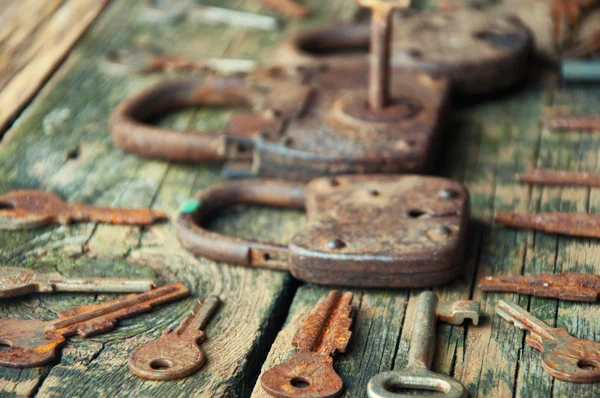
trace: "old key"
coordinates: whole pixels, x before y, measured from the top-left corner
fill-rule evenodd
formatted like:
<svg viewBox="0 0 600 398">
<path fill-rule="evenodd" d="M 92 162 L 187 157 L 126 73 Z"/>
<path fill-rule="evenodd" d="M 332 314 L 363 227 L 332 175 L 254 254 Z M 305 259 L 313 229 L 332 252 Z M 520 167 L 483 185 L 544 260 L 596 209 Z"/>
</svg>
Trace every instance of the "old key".
<svg viewBox="0 0 600 398">
<path fill-rule="evenodd" d="M 503 318 L 520 329 L 527 331 L 526 343 L 542 353 L 542 367 L 553 376 L 566 381 L 584 383 L 591 383 L 600 381 L 600 343 L 576 338 L 572 336 L 563 328 L 552 328 L 519 306 L 510 301 L 500 300 L 496 306 L 496 312 Z"/>
<path fill-rule="evenodd" d="M 478 325 L 479 317 L 479 303 L 472 301 L 459 301 L 449 305 L 438 305 L 438 296 L 429 290 L 420 295 L 417 310 L 417 315 L 413 330 L 409 355 L 408 367 L 399 371 L 390 371 L 381 373 L 375 376 L 369 381 L 367 389 L 369 398 L 389 398 L 414 396 L 410 394 L 401 394 L 394 392 L 394 388 L 401 387 L 413 390 L 429 390 L 442 392 L 448 398 L 463 398 L 468 396 L 464 386 L 458 381 L 450 377 L 436 373 L 430 370 L 435 344 L 436 321 L 437 317 L 454 325 L 459 325 L 467 319 L 471 319 L 474 325 Z"/>
<path fill-rule="evenodd" d="M 106 332 L 114 328 L 118 320 L 125 319 L 137 314 L 150 311 L 153 307 L 190 295 L 189 289 L 180 283 L 173 283 L 144 293 L 128 295 L 105 303 L 79 306 L 59 313 L 57 318 L 52 321 L 0 319 L 0 345 L 10 346 L 0 352 L 0 366 L 31 367 L 43 365 L 57 358 L 57 349 L 66 343 L 66 338 L 77 334 L 83 337 L 88 337 Z"/>
<path fill-rule="evenodd" d="M 350 327 L 352 323 L 353 308 L 351 304 L 353 296 L 350 292 L 331 291 L 326 301 L 319 304 L 315 312 L 308 317 L 297 331 L 292 344 L 297 350 L 287 361 L 265 372 L 261 379 L 261 386 L 266 392 L 275 397 L 282 398 L 300 397 L 323 398 L 335 397 L 340 393 L 343 387 L 343 382 L 333 368 L 333 355 L 337 352 L 344 352 L 351 337 Z"/>
<path fill-rule="evenodd" d="M 129 366 L 132 372 L 142 378 L 153 380 L 173 380 L 188 376 L 199 370 L 205 364 L 206 356 L 199 346 L 207 337 L 203 330 L 220 303 L 219 297 L 211 295 L 203 302 L 198 303 L 190 316 L 186 317 L 176 329 L 166 328 L 161 337 L 138 348 L 132 352 L 129 358 Z"/>
<path fill-rule="evenodd" d="M 64 277 L 58 273 L 41 274 L 30 269 L 13 267 L 0 267 L 0 298 L 4 298 L 15 297 L 33 293 L 66 292 L 143 292 L 151 289 L 155 287 L 154 281 L 150 280 L 120 279 L 94 278 L 96 279 L 76 279 Z"/>
<path fill-rule="evenodd" d="M 0 229 L 7 229 L 12 230 L 34 228 L 57 223 L 66 225 L 75 222 L 91 221 L 95 222 L 115 224 L 149 225 L 159 220 L 166 219 L 166 214 L 160 211 L 145 209 L 125 209 L 97 207 L 76 202 L 66 202 L 54 194 L 38 190 L 17 190 L 0 195 Z"/>
</svg>

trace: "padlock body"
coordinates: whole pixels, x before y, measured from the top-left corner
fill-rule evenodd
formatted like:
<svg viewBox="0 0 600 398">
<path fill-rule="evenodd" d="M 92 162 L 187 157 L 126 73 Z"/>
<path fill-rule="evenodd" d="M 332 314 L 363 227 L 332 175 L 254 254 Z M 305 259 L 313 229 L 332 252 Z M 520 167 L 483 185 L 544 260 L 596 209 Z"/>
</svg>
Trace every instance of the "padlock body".
<svg viewBox="0 0 600 398">
<path fill-rule="evenodd" d="M 318 284 L 365 287 L 429 287 L 449 282 L 461 275 L 469 217 L 469 201 L 467 189 L 458 182 L 442 178 L 410 175 L 405 176 L 361 175 L 317 179 L 308 184 L 305 190 L 305 200 L 308 222 L 293 238 L 289 244 L 288 261 L 291 273 L 300 280 Z"/>
</svg>

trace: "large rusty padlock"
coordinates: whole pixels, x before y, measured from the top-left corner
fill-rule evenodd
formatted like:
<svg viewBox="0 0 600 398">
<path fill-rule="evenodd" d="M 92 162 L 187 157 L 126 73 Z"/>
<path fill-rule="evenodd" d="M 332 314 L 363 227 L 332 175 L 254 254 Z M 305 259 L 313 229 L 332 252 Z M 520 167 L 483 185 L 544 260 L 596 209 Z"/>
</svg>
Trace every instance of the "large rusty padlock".
<svg viewBox="0 0 600 398">
<path fill-rule="evenodd" d="M 426 72 L 437 78 L 448 78 L 456 91 L 465 95 L 482 94 L 509 87 L 526 77 L 527 65 L 533 46 L 531 33 L 517 17 L 501 15 L 465 8 L 452 11 L 407 12 L 393 21 L 393 35 L 391 41 L 391 61 L 394 79 L 409 70 Z M 370 25 L 365 23 L 339 23 L 297 32 L 283 42 L 273 58 L 273 64 L 302 65 L 311 67 L 356 64 L 368 64 L 369 48 L 374 44 L 371 40 Z"/>
<path fill-rule="evenodd" d="M 231 175 L 275 177 L 305 181 L 324 175 L 359 173 L 421 173 L 429 171 L 439 140 L 440 117 L 446 105 L 447 84 L 421 73 L 407 73 L 394 79 L 391 85 L 392 102 L 383 109 L 370 109 L 368 105 L 368 65 L 359 65 L 354 67 L 302 68 L 292 71 L 279 68 L 265 69 L 245 78 L 210 78 L 166 82 L 142 92 L 126 101 L 117 108 L 110 119 L 110 127 L 113 140 L 119 147 L 146 157 L 189 162 L 226 161 L 225 172 Z M 193 105 L 200 106 L 247 106 L 250 111 L 237 111 L 223 132 L 173 130 L 152 125 L 148 121 L 168 111 Z"/>
<path fill-rule="evenodd" d="M 293 276 L 301 280 L 318 284 L 370 287 L 420 287 L 444 284 L 456 278 L 461 272 L 469 215 L 469 202 L 467 189 L 458 182 L 442 178 L 410 175 L 349 175 L 315 179 L 308 184 L 270 179 L 251 179 L 225 182 L 200 191 L 192 202 L 183 207 L 176 224 L 176 232 L 184 247 L 196 254 L 219 261 L 248 266 L 290 271 Z M 263 243 L 225 235 L 206 229 L 206 223 L 218 210 L 236 204 L 256 204 L 303 209 L 307 212 L 307 222 L 286 245 Z"/>
</svg>

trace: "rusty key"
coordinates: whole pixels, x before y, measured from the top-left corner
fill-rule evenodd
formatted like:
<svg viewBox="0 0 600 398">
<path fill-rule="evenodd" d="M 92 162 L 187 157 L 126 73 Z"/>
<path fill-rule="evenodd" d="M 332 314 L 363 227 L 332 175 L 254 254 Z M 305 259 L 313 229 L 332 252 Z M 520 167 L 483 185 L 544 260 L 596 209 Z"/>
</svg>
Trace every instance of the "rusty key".
<svg viewBox="0 0 600 398">
<path fill-rule="evenodd" d="M 151 289 L 155 287 L 155 283 L 151 280 L 131 279 L 109 279 L 105 278 L 85 279 L 76 279 L 64 277 L 58 273 L 41 274 L 30 269 L 14 267 L 0 267 L 0 298 L 16 297 L 32 293 L 71 292 L 143 292 Z"/>
<path fill-rule="evenodd" d="M 484 291 L 501 292 L 508 292 L 533 295 L 537 297 L 550 297 L 564 300 L 593 302 L 597 301 L 600 294 L 600 277 L 596 275 L 579 273 L 565 273 L 556 275 L 550 274 L 524 275 L 497 277 L 489 276 L 482 279 L 479 283 L 479 288 Z"/>
<path fill-rule="evenodd" d="M 271 369 L 264 374 L 261 379 L 261 386 L 269 395 L 280 398 L 300 397 L 323 398 L 335 397 L 340 393 L 343 387 L 343 382 L 333 368 L 333 355 L 337 352 L 344 352 L 351 337 L 350 327 L 352 323 L 353 308 L 351 304 L 353 294 L 349 292 L 331 291 L 326 301 L 319 304 L 315 312 L 308 317 L 297 331 L 292 344 L 297 350 L 286 362 Z"/>
<path fill-rule="evenodd" d="M 520 329 L 527 331 L 526 343 L 542 353 L 542 367 L 553 376 L 562 380 L 581 383 L 591 383 L 600 381 L 600 343 L 576 338 L 572 336 L 563 328 L 552 328 L 513 302 L 500 300 L 496 306 L 496 312 L 507 321 Z"/>
<path fill-rule="evenodd" d="M 494 220 L 495 223 L 510 227 L 530 229 L 537 231 L 545 232 L 577 237 L 600 238 L 600 215 L 581 213 L 566 213 L 560 212 L 540 213 L 520 214 L 502 211 L 499 211 Z"/>
<path fill-rule="evenodd" d="M 518 175 L 518 182 L 533 185 L 545 185 L 568 186 L 593 187 L 600 187 L 600 174 L 595 172 L 583 172 L 563 170 L 553 169 L 533 169 Z"/>
<path fill-rule="evenodd" d="M 211 295 L 203 302 L 198 303 L 190 316 L 186 317 L 176 329 L 168 328 L 164 330 L 162 337 L 138 348 L 132 352 L 129 358 L 129 366 L 131 371 L 139 377 L 152 380 L 173 380 L 188 376 L 198 371 L 205 364 L 206 356 L 199 346 L 207 337 L 203 330 L 220 303 L 219 297 Z"/>
<path fill-rule="evenodd" d="M 17 190 L 0 195 L 0 229 L 6 229 L 10 230 L 34 228 L 57 223 L 67 225 L 73 222 L 91 221 L 96 222 L 114 224 L 149 225 L 159 220 L 166 219 L 167 215 L 160 211 L 145 209 L 125 209 L 97 207 L 76 202 L 66 202 L 54 194 L 38 190 Z"/>
<path fill-rule="evenodd" d="M 430 291 L 425 291 L 419 297 L 416 320 L 413 330 L 409 355 L 408 367 L 402 370 L 396 370 L 381 373 L 375 376 L 369 381 L 367 389 L 369 398 L 390 398 L 414 396 L 410 394 L 402 394 L 394 392 L 395 387 L 403 387 L 409 390 L 428 390 L 442 392 L 446 398 L 463 398 L 467 396 L 466 390 L 460 382 L 448 376 L 436 373 L 430 370 L 435 344 L 436 319 L 438 318 L 453 325 L 459 325 L 467 319 L 471 319 L 474 325 L 478 325 L 479 317 L 479 303 L 474 301 L 458 301 L 449 305 L 438 305 L 438 298 L 436 294 Z"/>
<path fill-rule="evenodd" d="M 57 358 L 59 348 L 66 343 L 66 338 L 77 334 L 83 337 L 88 337 L 112 330 L 115 326 L 118 320 L 125 319 L 137 314 L 150 311 L 153 307 L 185 297 L 190 294 L 189 289 L 180 283 L 174 283 L 157 288 L 144 293 L 128 295 L 105 303 L 79 306 L 59 313 L 57 318 L 52 321 L 0 319 L 0 344 L 10 346 L 0 352 L 0 366 L 31 367 L 43 365 Z"/>
</svg>

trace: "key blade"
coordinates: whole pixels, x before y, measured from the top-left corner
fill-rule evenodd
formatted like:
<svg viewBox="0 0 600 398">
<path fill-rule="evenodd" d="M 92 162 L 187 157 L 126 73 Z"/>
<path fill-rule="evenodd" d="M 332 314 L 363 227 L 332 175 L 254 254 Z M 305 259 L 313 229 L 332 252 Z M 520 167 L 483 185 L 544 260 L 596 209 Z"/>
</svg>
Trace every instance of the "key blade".
<svg viewBox="0 0 600 398">
<path fill-rule="evenodd" d="M 342 293 L 336 290 L 329 293 L 327 300 L 319 304 L 316 309 L 304 322 L 297 332 L 292 343 L 298 352 L 318 352 L 324 355 L 333 355 L 336 351 L 344 353 L 351 336 L 350 328 L 352 323 L 352 317 L 353 308 L 351 304 L 353 296 L 351 292 Z"/>
<path fill-rule="evenodd" d="M 544 185 L 567 186 L 596 187 L 600 187 L 600 173 L 590 172 L 581 172 L 550 169 L 533 169 L 519 175 L 518 180 L 520 183 Z"/>
<path fill-rule="evenodd" d="M 189 330 L 192 331 L 202 331 L 221 303 L 219 297 L 214 295 L 211 295 L 194 309 L 193 313 L 190 316 L 186 317 L 175 331 L 175 333 L 182 334 Z"/>
<path fill-rule="evenodd" d="M 500 300 L 496 306 L 496 311 L 501 317 L 517 327 L 530 333 L 538 335 L 546 339 L 553 339 L 553 328 L 552 328 L 513 302 L 506 300 Z"/>
<path fill-rule="evenodd" d="M 150 225 L 156 222 L 169 218 L 164 212 L 156 210 L 146 209 L 133 209 L 111 208 L 100 207 L 79 203 L 70 203 L 68 210 L 68 218 L 65 222 L 77 221 L 78 222 L 88 221 L 111 224 L 128 225 Z"/>
<path fill-rule="evenodd" d="M 155 287 L 154 280 L 142 280 L 114 278 L 102 278 L 100 279 L 73 279 L 51 280 L 45 281 L 52 287 L 52 291 L 61 292 L 85 292 L 116 293 L 145 292 Z"/>
<path fill-rule="evenodd" d="M 600 277 L 594 275 L 578 273 L 567 273 L 558 275 L 549 274 L 527 275 L 523 275 L 500 277 L 487 277 L 481 280 L 479 284 L 480 289 L 484 291 L 509 292 L 523 294 L 530 294 L 539 297 L 551 297 L 565 300 L 593 302 L 597 300 L 600 293 Z"/>
<path fill-rule="evenodd" d="M 499 211 L 495 217 L 494 222 L 508 227 L 531 229 L 533 230 L 570 236 L 594 238 L 600 238 L 600 215 L 577 213 L 541 213 L 521 214 Z"/>
<path fill-rule="evenodd" d="M 59 317 L 55 320 L 50 322 L 46 328 L 47 332 L 58 331 L 66 336 L 77 334 L 83 337 L 87 337 L 113 329 L 118 320 L 125 319 L 137 314 L 149 311 L 156 306 L 185 297 L 190 296 L 190 290 L 181 283 L 172 283 L 144 293 L 128 295 L 105 303 L 75 307 L 64 312 L 59 313 Z"/>
</svg>

